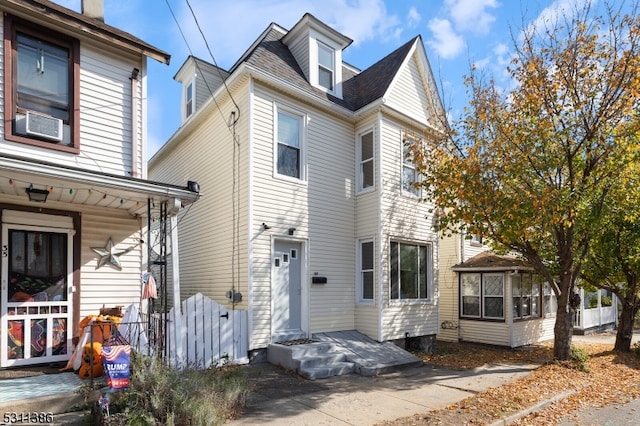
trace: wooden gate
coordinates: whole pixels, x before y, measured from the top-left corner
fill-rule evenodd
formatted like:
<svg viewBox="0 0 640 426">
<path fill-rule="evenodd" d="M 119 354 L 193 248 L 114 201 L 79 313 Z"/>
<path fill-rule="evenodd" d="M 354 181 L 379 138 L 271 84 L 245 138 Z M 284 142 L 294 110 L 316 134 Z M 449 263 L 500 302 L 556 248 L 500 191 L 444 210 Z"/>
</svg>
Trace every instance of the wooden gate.
<svg viewBox="0 0 640 426">
<path fill-rule="evenodd" d="M 247 310 L 228 310 L 222 305 L 199 293 L 183 301 L 180 310 L 173 308 L 169 311 L 168 336 L 168 360 L 170 364 L 178 368 L 187 367 L 201 369 L 223 365 L 228 363 L 235 364 L 243 364 L 248 363 L 248 341 Z"/>
</svg>

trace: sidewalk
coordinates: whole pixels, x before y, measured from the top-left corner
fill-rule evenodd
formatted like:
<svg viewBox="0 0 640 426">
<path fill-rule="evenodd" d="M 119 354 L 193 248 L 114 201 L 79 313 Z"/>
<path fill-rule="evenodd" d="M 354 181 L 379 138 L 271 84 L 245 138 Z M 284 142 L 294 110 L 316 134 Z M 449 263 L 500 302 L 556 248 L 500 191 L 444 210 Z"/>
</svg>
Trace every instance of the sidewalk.
<svg viewBox="0 0 640 426">
<path fill-rule="evenodd" d="M 228 423 L 232 425 L 292 425 L 368 425 L 445 407 L 489 388 L 503 385 L 528 375 L 538 365 L 530 364 L 525 365 L 495 364 L 472 370 L 458 371 L 427 365 L 398 372 L 374 377 L 366 377 L 354 374 L 313 381 L 306 380 L 269 364 L 250 365 L 250 380 L 255 386 L 247 402 L 247 410 L 241 418 Z"/>
<path fill-rule="evenodd" d="M 227 423 L 233 425 L 291 425 L 370 425 L 447 407 L 479 392 L 523 378 L 539 365 L 494 364 L 471 370 L 457 371 L 430 365 L 410 369 L 391 374 L 372 377 L 366 377 L 354 374 L 313 381 L 306 380 L 296 375 L 269 364 L 250 365 L 249 381 L 255 386 L 248 399 L 246 412 L 240 419 Z M 615 342 L 615 331 L 581 336 L 573 335 L 571 341 L 603 344 Z M 493 424 L 504 424 L 526 414 L 543 408 L 555 399 L 567 396 L 558 395 L 550 400 L 542 401 L 524 412 L 515 414 Z M 640 342 L 640 333 L 635 331 L 632 343 Z"/>
</svg>

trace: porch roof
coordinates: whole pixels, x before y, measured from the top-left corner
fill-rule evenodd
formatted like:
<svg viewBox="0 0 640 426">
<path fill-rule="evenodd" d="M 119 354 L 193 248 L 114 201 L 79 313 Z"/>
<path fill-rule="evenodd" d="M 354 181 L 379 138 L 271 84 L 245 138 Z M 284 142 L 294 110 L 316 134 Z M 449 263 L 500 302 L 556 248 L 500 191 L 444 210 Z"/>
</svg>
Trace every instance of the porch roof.
<svg viewBox="0 0 640 426">
<path fill-rule="evenodd" d="M 485 251 L 471 258 L 466 261 L 453 266 L 451 270 L 458 272 L 485 271 L 518 271 L 516 270 L 531 271 L 535 269 L 525 261 L 516 257 L 508 255 L 500 255 L 487 251 Z"/>
<path fill-rule="evenodd" d="M 200 195 L 197 185 L 183 187 L 159 182 L 98 172 L 69 166 L 62 166 L 48 162 L 4 155 L 0 157 L 0 195 L 4 194 L 12 196 L 27 197 L 26 189 L 30 187 L 50 191 L 46 200 L 72 204 L 125 210 L 133 215 L 146 216 L 147 212 L 148 200 L 155 204 L 168 203 L 168 214 L 175 214 L 180 207 L 196 202 Z"/>
</svg>

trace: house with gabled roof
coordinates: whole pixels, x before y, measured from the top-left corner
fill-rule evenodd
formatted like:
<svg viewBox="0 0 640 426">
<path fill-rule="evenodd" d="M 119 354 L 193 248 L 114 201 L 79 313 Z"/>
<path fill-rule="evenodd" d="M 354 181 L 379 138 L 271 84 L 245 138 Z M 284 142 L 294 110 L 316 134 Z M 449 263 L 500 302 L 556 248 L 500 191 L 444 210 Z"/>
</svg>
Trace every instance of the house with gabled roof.
<svg viewBox="0 0 640 426">
<path fill-rule="evenodd" d="M 81 319 L 107 309 L 141 304 L 142 288 L 141 277 L 158 259 L 153 253 L 149 230 L 151 221 L 175 222 L 176 212 L 198 200 L 197 186 L 186 181 L 172 184 L 148 180 L 146 165 L 147 58 L 168 64 L 170 57 L 167 53 L 105 22 L 103 0 L 83 0 L 81 14 L 47 0 L 0 0 L 3 42 L 0 46 L 2 86 L 0 90 L 2 122 L 0 141 L 0 210 L 2 246 L 0 300 L 0 369 L 57 362 L 66 363 L 72 355 L 73 344 L 82 334 Z"/>
<path fill-rule="evenodd" d="M 363 71 L 343 60 L 343 52 L 353 41 L 308 13 L 289 30 L 272 23 L 229 70 L 212 74 L 213 65 L 203 66 L 203 60 L 190 56 L 175 77 L 183 87 L 183 121 L 179 129 L 149 161 L 150 177 L 167 182 L 182 182 L 186 176 L 197 181 L 206 195 L 179 219 L 180 275 L 182 298 L 200 292 L 230 308 L 248 311 L 249 350 L 256 353 L 274 343 L 302 340 L 330 332 L 357 331 L 378 342 L 419 343 L 430 346 L 438 330 L 438 261 L 439 239 L 433 227 L 432 204 L 421 200 L 416 167 L 406 155 L 406 143 L 432 135 L 439 127 L 435 113 L 441 106 L 422 38 L 417 36 Z M 206 102 L 192 100 L 201 98 L 202 90 L 209 90 Z"/>
</svg>

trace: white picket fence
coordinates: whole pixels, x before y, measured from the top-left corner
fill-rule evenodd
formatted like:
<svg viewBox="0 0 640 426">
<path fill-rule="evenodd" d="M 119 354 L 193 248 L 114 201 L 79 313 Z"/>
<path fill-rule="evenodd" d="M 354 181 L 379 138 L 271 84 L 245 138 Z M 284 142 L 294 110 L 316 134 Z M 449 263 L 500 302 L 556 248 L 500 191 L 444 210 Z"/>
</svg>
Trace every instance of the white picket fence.
<svg viewBox="0 0 640 426">
<path fill-rule="evenodd" d="M 180 310 L 171 309 L 168 316 L 169 321 L 167 329 L 168 362 L 178 368 L 187 367 L 201 369 L 228 364 L 245 364 L 249 362 L 248 355 L 248 341 L 247 310 L 228 310 L 222 305 L 199 293 L 183 301 Z"/>
</svg>

